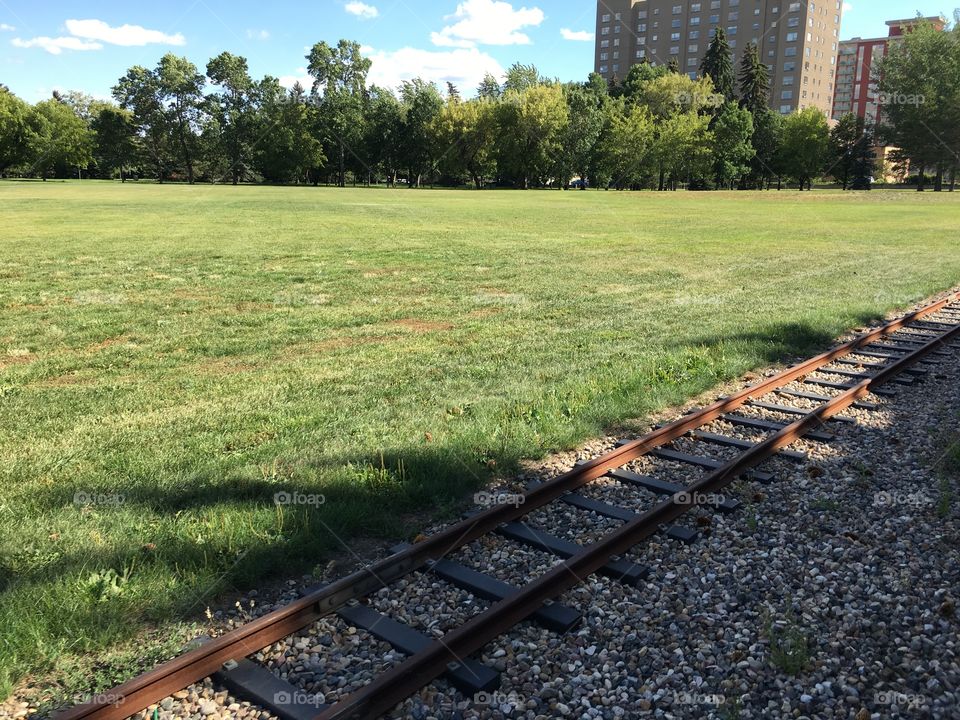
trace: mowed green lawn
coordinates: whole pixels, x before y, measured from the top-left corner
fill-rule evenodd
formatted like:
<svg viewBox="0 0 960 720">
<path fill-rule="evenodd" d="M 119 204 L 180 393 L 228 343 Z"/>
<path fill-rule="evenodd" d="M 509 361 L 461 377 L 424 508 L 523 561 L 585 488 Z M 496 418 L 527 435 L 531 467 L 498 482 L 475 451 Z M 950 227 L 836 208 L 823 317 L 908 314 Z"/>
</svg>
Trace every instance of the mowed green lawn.
<svg viewBox="0 0 960 720">
<path fill-rule="evenodd" d="M 95 655 L 153 623 L 197 615 L 224 590 L 321 566 L 330 552 L 349 553 L 350 538 L 415 533 L 425 515 L 452 511 L 492 473 L 507 473 L 518 460 L 565 447 L 766 363 L 828 345 L 838 333 L 960 282 L 960 196 L 891 192 L 738 193 L 492 192 L 178 186 L 0 182 L 0 692 L 30 673 L 62 672 L 79 654 Z M 323 504 L 277 507 L 273 495 L 282 491 L 325 496 Z"/>
</svg>

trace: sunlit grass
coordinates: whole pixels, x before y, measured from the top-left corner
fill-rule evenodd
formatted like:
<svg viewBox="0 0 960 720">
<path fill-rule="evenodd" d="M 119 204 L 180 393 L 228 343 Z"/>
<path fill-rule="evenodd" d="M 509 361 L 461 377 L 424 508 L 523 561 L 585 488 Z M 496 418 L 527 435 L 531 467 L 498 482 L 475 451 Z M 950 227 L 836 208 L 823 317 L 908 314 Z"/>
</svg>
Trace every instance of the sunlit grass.
<svg viewBox="0 0 960 720">
<path fill-rule="evenodd" d="M 753 367 L 825 345 L 841 331 L 957 283 L 960 273 L 956 236 L 960 205 L 952 195 L 801 193 L 628 194 L 599 192 L 458 192 L 0 182 L 0 587 L 0 691 L 27 673 L 67 667 L 77 653 L 95 653 L 132 634 L 139 625 L 195 615 L 226 588 L 311 568 L 358 534 L 391 537 L 415 530 L 420 516 L 452 510 L 466 491 L 523 459 L 568 446 L 629 418 L 638 418 Z M 277 507 L 273 495 L 282 491 L 323 496 L 323 505 Z"/>
</svg>

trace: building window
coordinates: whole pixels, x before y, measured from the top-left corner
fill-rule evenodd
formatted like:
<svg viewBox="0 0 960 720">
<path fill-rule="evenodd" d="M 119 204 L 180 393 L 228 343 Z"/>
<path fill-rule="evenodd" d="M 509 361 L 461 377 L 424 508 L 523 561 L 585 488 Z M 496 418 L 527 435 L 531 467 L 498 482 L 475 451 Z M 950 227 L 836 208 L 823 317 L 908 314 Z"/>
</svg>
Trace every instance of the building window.
<svg viewBox="0 0 960 720">
<path fill-rule="evenodd" d="M 781 93 L 781 99 L 784 100 L 788 100 L 793 99 L 793 91 L 791 90 L 783 90 Z"/>
<path fill-rule="evenodd" d="M 788 104 L 784 104 L 780 106 L 780 113 L 783 114 L 790 114 L 792 110 L 792 106 Z"/>
</svg>

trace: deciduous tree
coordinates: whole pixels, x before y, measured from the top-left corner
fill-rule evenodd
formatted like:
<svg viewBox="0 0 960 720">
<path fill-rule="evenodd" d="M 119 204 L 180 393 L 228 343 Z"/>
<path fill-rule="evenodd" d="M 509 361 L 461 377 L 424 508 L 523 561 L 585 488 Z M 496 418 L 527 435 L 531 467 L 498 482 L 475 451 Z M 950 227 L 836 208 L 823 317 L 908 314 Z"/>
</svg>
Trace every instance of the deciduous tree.
<svg viewBox="0 0 960 720">
<path fill-rule="evenodd" d="M 788 116 L 784 119 L 782 144 L 780 150 L 780 160 L 786 174 L 796 180 L 800 190 L 812 188 L 812 181 L 823 172 L 825 163 L 829 155 L 829 128 L 826 118 L 818 109 L 810 107 Z"/>
</svg>

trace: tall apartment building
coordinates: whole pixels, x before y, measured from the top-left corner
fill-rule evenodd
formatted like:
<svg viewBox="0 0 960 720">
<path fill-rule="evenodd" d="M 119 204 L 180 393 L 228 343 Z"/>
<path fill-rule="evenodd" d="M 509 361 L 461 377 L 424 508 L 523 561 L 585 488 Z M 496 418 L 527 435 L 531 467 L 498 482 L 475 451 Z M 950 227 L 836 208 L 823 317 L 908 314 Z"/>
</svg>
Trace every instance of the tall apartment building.
<svg viewBox="0 0 960 720">
<path fill-rule="evenodd" d="M 851 112 L 865 119 L 868 126 L 876 125 L 880 117 L 880 108 L 875 67 L 878 61 L 888 54 L 890 46 L 921 21 L 930 22 L 941 31 L 946 27 L 946 19 L 939 17 L 893 20 L 886 23 L 889 28 L 888 37 L 863 39 L 858 37 L 841 42 L 836 74 L 834 102 L 832 116 L 835 120 Z"/>
<path fill-rule="evenodd" d="M 842 13 L 842 0 L 815 0 L 811 2 L 790 2 L 779 0 L 598 0 L 595 58 L 595 71 L 607 79 L 624 78 L 632 65 L 645 61 L 655 64 L 667 64 L 675 58 L 683 72 L 695 77 L 716 28 L 723 27 L 735 56 L 734 61 L 737 71 L 745 46 L 754 42 L 771 72 L 771 108 L 784 114 L 808 107 L 816 107 L 829 117 L 833 107 L 834 84 Z"/>
</svg>

